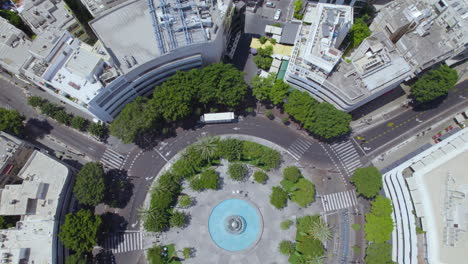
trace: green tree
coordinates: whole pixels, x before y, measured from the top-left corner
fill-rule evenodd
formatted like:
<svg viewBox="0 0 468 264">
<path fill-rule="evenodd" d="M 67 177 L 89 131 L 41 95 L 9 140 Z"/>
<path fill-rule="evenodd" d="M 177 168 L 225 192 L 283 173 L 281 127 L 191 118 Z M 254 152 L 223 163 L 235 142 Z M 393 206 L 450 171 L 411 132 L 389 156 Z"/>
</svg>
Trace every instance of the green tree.
<svg viewBox="0 0 468 264">
<path fill-rule="evenodd" d="M 264 70 L 269 70 L 273 61 L 273 58 L 264 56 L 256 55 L 253 60 L 257 67 Z"/>
<path fill-rule="evenodd" d="M 60 111 L 62 108 L 59 106 L 53 103 L 49 102 L 44 102 L 43 104 L 39 105 L 39 107 L 42 113 L 50 117 L 52 117 L 54 116 L 56 112 Z"/>
<path fill-rule="evenodd" d="M 244 142 L 241 140 L 229 138 L 227 139 L 221 140 L 219 145 L 219 149 L 221 156 L 222 157 L 226 159 L 230 162 L 237 161 L 241 159 L 243 148 Z"/>
<path fill-rule="evenodd" d="M 99 230 L 102 223 L 100 216 L 93 214 L 90 210 L 82 209 L 76 213 L 70 213 L 65 216 L 65 220 L 64 224 L 60 227 L 60 231 L 58 235 L 62 242 L 64 246 L 78 253 L 85 253 L 91 251 L 97 243 L 97 235 Z"/>
<path fill-rule="evenodd" d="M 277 42 L 277 40 L 273 38 L 270 38 L 269 41 L 272 45 L 275 45 Z"/>
<path fill-rule="evenodd" d="M 133 142 L 140 133 L 146 132 L 153 128 L 157 127 L 157 123 L 160 119 L 160 115 L 158 109 L 154 107 L 148 103 L 148 99 L 143 97 L 137 97 L 134 101 L 126 105 L 123 109 L 111 124 L 109 128 L 111 134 L 116 137 L 123 141 L 122 142 L 127 144 Z"/>
<path fill-rule="evenodd" d="M 38 96 L 31 96 L 29 97 L 28 98 L 28 104 L 32 106 L 33 107 L 39 107 L 47 101 Z"/>
<path fill-rule="evenodd" d="M 75 116 L 71 119 L 70 124 L 71 126 L 76 129 L 80 131 L 85 131 L 87 128 L 89 124 L 88 120 L 80 116 Z"/>
<path fill-rule="evenodd" d="M 219 137 L 205 137 L 203 138 L 193 145 L 196 151 L 197 151 L 201 154 L 202 158 L 208 161 L 209 164 L 214 159 L 220 158 L 219 157 L 219 144 L 220 140 Z"/>
<path fill-rule="evenodd" d="M 251 81 L 252 93 L 259 101 L 268 101 L 275 105 L 279 105 L 283 103 L 284 99 L 287 97 L 290 87 L 285 83 L 281 80 L 276 80 L 276 77 L 271 73 L 267 78 L 265 78 L 258 76 L 253 77 Z"/>
<path fill-rule="evenodd" d="M 0 229 L 8 229 L 16 226 L 17 221 L 21 220 L 18 218 L 20 217 L 14 216 L 4 215 L 0 215 Z"/>
<path fill-rule="evenodd" d="M 268 39 L 264 36 L 262 36 L 259 38 L 259 42 L 262 44 L 265 44 L 266 43 Z"/>
<path fill-rule="evenodd" d="M 246 165 L 241 163 L 231 163 L 233 164 L 229 164 L 228 171 L 230 178 L 236 181 L 240 181 L 244 180 L 246 175 L 247 175 L 248 169 Z"/>
<path fill-rule="evenodd" d="M 159 211 L 154 208 L 151 208 L 147 210 L 142 210 L 140 211 L 140 215 L 142 218 L 144 222 L 144 227 L 147 231 L 152 232 L 161 232 L 166 230 L 170 227 L 169 220 L 170 216 L 168 212 L 166 211 Z"/>
<path fill-rule="evenodd" d="M 308 234 L 312 236 L 316 239 L 324 243 L 329 240 L 333 237 L 332 231 L 331 230 L 326 223 L 319 218 L 319 220 L 317 221 L 312 222 L 312 223 L 309 228 L 308 233 Z"/>
<path fill-rule="evenodd" d="M 281 231 L 282 230 L 288 230 L 291 226 L 293 223 L 293 221 L 291 220 L 284 220 L 286 221 L 282 221 L 280 224 Z"/>
<path fill-rule="evenodd" d="M 450 68 L 446 65 L 443 65 L 436 69 L 431 70 L 424 75 L 415 82 L 411 87 L 411 94 L 418 102 L 422 103 L 426 103 L 434 100 L 438 98 L 446 95 L 450 89 L 454 87 L 458 79 L 458 75 L 456 70 Z"/>
<path fill-rule="evenodd" d="M 257 51 L 259 56 L 266 57 L 271 56 L 273 53 L 273 46 L 269 45 L 263 48 L 259 48 Z"/>
<path fill-rule="evenodd" d="M 10 24 L 11 24 L 17 28 L 28 34 L 31 34 L 31 29 L 23 22 L 21 18 L 16 12 L 9 10 L 2 9 L 4 10 L 0 10 L 0 16 L 8 20 Z"/>
<path fill-rule="evenodd" d="M 268 176 L 264 171 L 259 171 L 261 170 L 257 171 L 253 174 L 253 176 L 254 180 L 259 183 L 261 184 L 265 184 L 269 177 Z"/>
<path fill-rule="evenodd" d="M 185 213 L 180 211 L 174 211 L 171 215 L 169 222 L 171 227 L 184 227 L 186 224 L 186 219 L 187 217 Z"/>
<path fill-rule="evenodd" d="M 283 178 L 291 182 L 296 183 L 299 179 L 303 177 L 301 171 L 295 166 L 288 166 L 290 167 L 286 167 L 283 171 Z"/>
<path fill-rule="evenodd" d="M 295 0 L 294 3 L 294 15 L 293 13 L 294 18 L 301 20 L 302 20 L 303 16 L 303 14 L 301 14 L 301 12 L 303 4 L 302 0 Z"/>
<path fill-rule="evenodd" d="M 163 246 L 158 245 L 154 245 L 153 247 L 148 249 L 147 257 L 150 264 L 170 264 L 169 257 L 165 252 L 163 248 Z"/>
<path fill-rule="evenodd" d="M 16 135 L 19 135 L 23 132 L 24 128 L 24 123 L 25 117 L 21 115 L 18 111 L 14 110 L 8 110 L 4 108 L 0 108 L 0 130 L 8 133 Z"/>
<path fill-rule="evenodd" d="M 73 193 L 76 198 L 82 204 L 90 206 L 95 206 L 103 201 L 105 192 L 104 171 L 101 164 L 95 162 L 91 162 L 85 164 L 78 173 L 76 179 L 75 185 L 73 189 Z"/>
<path fill-rule="evenodd" d="M 64 110 L 63 109 L 58 111 L 53 115 L 53 118 L 59 122 L 60 123 L 68 126 L 69 125 L 70 125 L 71 120 L 73 116 L 69 114 Z"/>
<path fill-rule="evenodd" d="M 153 107 L 160 110 L 163 117 L 168 121 L 179 121 L 185 119 L 192 113 L 194 97 L 198 87 L 194 87 L 200 83 L 194 83 L 192 77 L 196 71 L 187 72 L 179 71 L 176 74 L 169 78 L 160 86 L 155 89 L 151 103 Z"/>
<path fill-rule="evenodd" d="M 96 122 L 98 123 L 92 122 L 88 127 L 88 132 L 100 140 L 102 140 L 106 138 L 108 134 L 108 128 L 106 124 L 102 122 Z"/>
<path fill-rule="evenodd" d="M 337 109 L 332 105 L 326 102 L 324 102 L 315 106 L 313 117 L 308 119 L 305 123 L 304 126 L 306 129 L 315 134 L 326 139 L 334 138 L 345 134 L 349 132 L 350 128 L 350 123 L 352 119 L 350 114 L 344 112 Z"/>
<path fill-rule="evenodd" d="M 201 75 L 202 80 L 198 88 L 198 101 L 204 104 L 205 109 L 207 105 L 221 105 L 232 109 L 238 106 L 244 99 L 246 95 L 248 87 L 244 80 L 243 73 L 235 68 L 232 64 L 216 63 L 203 68 Z"/>
<path fill-rule="evenodd" d="M 289 92 L 290 88 L 290 86 L 281 80 L 276 80 L 273 85 L 270 92 L 269 96 L 269 100 L 275 105 L 282 105 Z"/>
<path fill-rule="evenodd" d="M 353 48 L 359 46 L 362 42 L 365 39 L 371 35 L 371 31 L 366 23 L 365 18 L 356 18 L 349 32 L 351 39 L 351 47 Z"/>
<path fill-rule="evenodd" d="M 290 94 L 287 101 L 284 105 L 285 111 L 297 121 L 301 124 L 304 124 L 309 117 L 313 114 L 314 108 L 318 103 L 317 101 L 310 96 L 307 92 L 294 89 Z"/>
<path fill-rule="evenodd" d="M 215 170 L 211 169 L 208 169 L 199 175 L 195 176 L 190 182 L 190 186 L 193 190 L 197 191 L 201 191 L 205 189 L 211 189 L 216 190 L 218 187 L 219 177 Z"/>
<path fill-rule="evenodd" d="M 182 254 L 184 258 L 184 259 L 188 259 L 190 258 L 192 253 L 192 249 L 188 247 L 185 247 L 184 249 L 183 247 Z"/>
<path fill-rule="evenodd" d="M 296 203 L 302 207 L 306 207 L 312 203 L 314 201 L 315 197 L 315 187 L 313 183 L 308 180 L 304 178 L 300 178 L 294 185 L 290 195 L 291 201 L 295 202 Z"/>
<path fill-rule="evenodd" d="M 393 264 L 394 262 L 392 261 L 391 254 L 392 247 L 390 244 L 386 243 L 371 243 L 366 249 L 366 253 L 365 262 L 368 264 Z"/>
<path fill-rule="evenodd" d="M 192 198 L 188 195 L 181 195 L 180 197 L 179 195 L 178 206 L 181 208 L 187 208 L 191 206 L 193 201 L 192 202 Z"/>
<path fill-rule="evenodd" d="M 86 255 L 78 253 L 76 253 L 68 256 L 65 261 L 65 264 L 87 264 L 89 263 L 86 257 Z"/>
<path fill-rule="evenodd" d="M 295 246 L 293 242 L 288 240 L 282 240 L 279 244 L 279 250 L 281 254 L 289 256 L 290 255 L 295 251 Z"/>
<path fill-rule="evenodd" d="M 286 191 L 284 191 L 281 187 L 277 186 L 273 186 L 275 187 L 272 187 L 272 192 L 270 196 L 270 202 L 275 208 L 280 209 L 284 208 L 287 204 L 288 195 Z"/>
<path fill-rule="evenodd" d="M 370 213 L 366 214 L 366 223 L 364 229 L 366 236 L 366 240 L 378 243 L 383 243 L 387 241 L 391 238 L 391 234 L 393 230 L 393 221 L 391 217 L 392 210 L 391 201 L 387 198 L 381 196 L 377 196 L 375 201 L 371 205 L 371 209 Z"/>
<path fill-rule="evenodd" d="M 354 173 L 350 180 L 355 186 L 358 193 L 367 198 L 372 198 L 376 196 L 379 192 L 382 187 L 382 175 L 377 168 L 370 166 L 372 167 L 358 168 Z"/>
</svg>

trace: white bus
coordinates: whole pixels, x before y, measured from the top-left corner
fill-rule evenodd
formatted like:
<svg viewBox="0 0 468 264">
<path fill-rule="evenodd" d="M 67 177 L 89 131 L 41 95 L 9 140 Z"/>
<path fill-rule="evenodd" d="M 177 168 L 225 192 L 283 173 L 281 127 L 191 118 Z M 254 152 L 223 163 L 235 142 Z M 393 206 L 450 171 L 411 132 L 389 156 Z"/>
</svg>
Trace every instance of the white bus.
<svg viewBox="0 0 468 264">
<path fill-rule="evenodd" d="M 200 122 L 205 124 L 222 123 L 228 123 L 236 121 L 236 117 L 234 114 L 234 112 L 226 112 L 222 113 L 211 113 L 205 114 L 200 118 Z"/>
</svg>

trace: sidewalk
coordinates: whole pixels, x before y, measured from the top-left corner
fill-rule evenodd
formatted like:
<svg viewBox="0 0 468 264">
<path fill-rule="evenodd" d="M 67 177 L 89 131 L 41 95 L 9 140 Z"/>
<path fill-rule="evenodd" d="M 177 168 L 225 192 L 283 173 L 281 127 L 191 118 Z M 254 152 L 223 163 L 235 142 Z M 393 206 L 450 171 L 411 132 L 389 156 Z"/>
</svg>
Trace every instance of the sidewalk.
<svg viewBox="0 0 468 264">
<path fill-rule="evenodd" d="M 392 118 L 402 112 L 406 110 L 410 101 L 409 97 L 410 93 L 410 87 L 402 83 L 400 86 L 405 93 L 405 94 L 392 101 L 373 111 L 363 116 L 356 120 L 353 120 L 350 125 L 354 133 L 359 132 L 363 132 L 383 123 L 387 120 Z M 458 71 L 460 77 L 457 84 L 462 82 L 468 79 L 468 62 L 466 62 L 453 68 Z"/>
</svg>

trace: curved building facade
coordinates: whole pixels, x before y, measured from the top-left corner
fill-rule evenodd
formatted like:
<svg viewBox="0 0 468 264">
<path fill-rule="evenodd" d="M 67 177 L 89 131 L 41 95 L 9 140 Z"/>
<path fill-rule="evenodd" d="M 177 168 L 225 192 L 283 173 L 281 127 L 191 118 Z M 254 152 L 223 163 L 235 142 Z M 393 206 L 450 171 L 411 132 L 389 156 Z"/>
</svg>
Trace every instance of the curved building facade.
<svg viewBox="0 0 468 264">
<path fill-rule="evenodd" d="M 184 71 L 220 61 L 224 54 L 226 46 L 230 36 L 230 26 L 235 12 L 235 8 L 230 1 L 208 2 L 203 1 L 155 0 L 138 0 L 125 3 L 108 11 L 90 22 L 90 25 L 110 55 L 112 63 L 119 73 L 117 77 L 99 91 L 97 95 L 88 103 L 88 110 L 101 120 L 109 122 L 115 118 L 125 105 L 133 100 L 138 96 L 145 96 L 151 94 L 155 87 L 180 70 Z"/>
</svg>

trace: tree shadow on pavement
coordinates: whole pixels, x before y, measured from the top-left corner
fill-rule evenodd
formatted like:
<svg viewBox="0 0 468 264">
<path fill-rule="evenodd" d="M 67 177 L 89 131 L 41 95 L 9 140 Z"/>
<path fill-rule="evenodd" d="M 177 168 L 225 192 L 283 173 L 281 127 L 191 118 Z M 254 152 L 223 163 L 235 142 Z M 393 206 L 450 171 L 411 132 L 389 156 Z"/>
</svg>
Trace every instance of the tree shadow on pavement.
<svg viewBox="0 0 468 264">
<path fill-rule="evenodd" d="M 34 118 L 30 118 L 32 119 L 28 119 L 25 125 L 24 133 L 28 139 L 32 141 L 44 138 L 46 134 L 47 136 L 53 130 L 53 126 L 46 120 L 41 120 Z"/>
<path fill-rule="evenodd" d="M 100 264 L 115 264 L 116 262 L 115 256 L 114 255 L 111 250 L 102 249 L 95 257 L 95 262 L 93 263 Z"/>
<path fill-rule="evenodd" d="M 104 199 L 105 203 L 113 208 L 123 208 L 127 205 L 131 198 L 133 194 L 134 185 L 128 176 L 126 171 L 122 170 L 113 169 L 108 171 L 105 178 L 106 191 Z"/>
<path fill-rule="evenodd" d="M 115 233 L 121 231 L 126 230 L 128 223 L 126 219 L 122 216 L 111 212 L 108 212 L 101 215 L 102 223 L 103 221 L 102 228 L 102 232 L 105 233 Z"/>
</svg>

